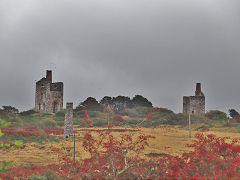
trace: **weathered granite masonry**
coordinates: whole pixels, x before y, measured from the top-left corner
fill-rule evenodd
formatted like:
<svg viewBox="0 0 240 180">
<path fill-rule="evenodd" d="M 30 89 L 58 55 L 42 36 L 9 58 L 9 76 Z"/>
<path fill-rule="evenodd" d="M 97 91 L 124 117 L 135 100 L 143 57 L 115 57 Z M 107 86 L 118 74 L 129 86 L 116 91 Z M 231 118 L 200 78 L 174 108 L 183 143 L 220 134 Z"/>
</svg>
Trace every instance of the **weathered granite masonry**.
<svg viewBox="0 0 240 180">
<path fill-rule="evenodd" d="M 187 113 L 187 114 L 191 113 L 199 115 L 201 115 L 205 114 L 205 97 L 202 91 L 201 90 L 201 83 L 197 83 L 196 86 L 195 96 L 183 96 L 183 113 Z"/>
<path fill-rule="evenodd" d="M 73 133 L 73 103 L 67 103 L 66 106 L 65 117 L 64 132 L 64 136 L 65 138 L 69 138 L 72 137 Z"/>
<path fill-rule="evenodd" d="M 46 77 L 44 77 L 36 83 L 35 105 L 35 110 L 39 112 L 50 113 L 55 113 L 62 110 L 63 108 L 63 82 L 59 82 L 53 83 L 52 80 L 52 71 L 47 70 Z"/>
</svg>

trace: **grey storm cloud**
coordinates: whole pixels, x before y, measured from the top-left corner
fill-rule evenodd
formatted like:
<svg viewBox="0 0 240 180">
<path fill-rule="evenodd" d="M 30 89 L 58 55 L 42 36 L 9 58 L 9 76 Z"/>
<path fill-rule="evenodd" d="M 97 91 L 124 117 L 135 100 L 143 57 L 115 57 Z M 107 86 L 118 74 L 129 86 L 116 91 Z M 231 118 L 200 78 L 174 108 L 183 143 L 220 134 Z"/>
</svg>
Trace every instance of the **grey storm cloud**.
<svg viewBox="0 0 240 180">
<path fill-rule="evenodd" d="M 155 106 L 168 108 L 178 112 L 182 112 L 182 96 L 194 94 L 196 82 L 201 82 L 203 91 L 206 97 L 207 110 L 216 109 L 226 111 L 230 108 L 240 109 L 239 83 L 240 49 L 240 0 L 107 0 L 0 0 L 0 105 L 12 105 L 22 110 L 26 110 L 34 107 L 35 82 L 44 76 L 47 69 L 53 69 L 53 81 L 64 81 L 64 102 L 73 101 L 75 105 L 91 96 L 99 100 L 106 95 L 112 96 L 123 95 L 131 97 L 137 94 L 141 94 L 150 100 Z"/>
</svg>

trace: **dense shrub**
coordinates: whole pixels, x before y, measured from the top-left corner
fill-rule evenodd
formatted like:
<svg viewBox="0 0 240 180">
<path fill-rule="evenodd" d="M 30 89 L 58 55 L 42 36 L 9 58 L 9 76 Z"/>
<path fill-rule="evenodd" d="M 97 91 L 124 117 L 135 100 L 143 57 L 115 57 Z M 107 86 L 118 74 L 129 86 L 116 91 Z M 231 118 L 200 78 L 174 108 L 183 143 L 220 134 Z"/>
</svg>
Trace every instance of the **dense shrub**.
<svg viewBox="0 0 240 180">
<path fill-rule="evenodd" d="M 226 113 L 216 110 L 213 110 L 209 111 L 207 114 L 206 112 L 206 117 L 209 119 L 219 121 L 227 121 L 228 118 Z"/>
<path fill-rule="evenodd" d="M 57 125 L 56 121 L 54 121 L 54 120 L 50 118 L 47 118 L 43 120 L 44 127 L 55 128 Z"/>
<path fill-rule="evenodd" d="M 189 117 L 189 115 L 187 114 L 181 113 L 177 113 L 179 114 L 171 114 L 171 115 L 166 117 L 167 119 L 167 124 L 170 125 L 181 125 L 183 126 L 188 125 Z M 191 115 L 191 122 L 192 124 L 199 123 L 205 123 L 205 118 L 203 116 L 195 115 Z"/>
<path fill-rule="evenodd" d="M 132 118 L 133 119 L 130 118 L 125 121 L 127 125 L 132 126 L 134 125 L 135 127 L 140 121 L 139 120 Z"/>
<path fill-rule="evenodd" d="M 98 118 L 91 118 L 92 122 L 92 125 L 95 127 L 106 127 L 108 123 L 106 119 Z M 87 126 L 88 125 L 84 126 L 87 127 Z"/>
<path fill-rule="evenodd" d="M 152 117 L 153 119 L 161 117 L 166 117 L 166 116 L 174 114 L 175 113 L 171 110 L 164 108 L 154 108 L 152 111 Z"/>
<path fill-rule="evenodd" d="M 35 110 L 29 110 L 25 111 L 18 113 L 22 116 L 29 116 L 34 114 L 37 113 Z"/>
<path fill-rule="evenodd" d="M 149 112 L 150 111 L 154 108 L 148 107 L 142 107 L 140 106 L 138 107 L 126 109 L 126 115 L 130 117 L 133 117 L 144 118 Z"/>
<path fill-rule="evenodd" d="M 7 112 L 6 112 L 1 109 L 0 110 L 0 118 L 6 120 L 8 120 L 9 116 Z"/>
<path fill-rule="evenodd" d="M 234 120 L 238 122 L 239 124 L 240 122 L 240 115 L 238 115 L 234 117 Z"/>
<path fill-rule="evenodd" d="M 177 113 L 179 114 L 172 114 L 166 117 L 167 119 L 167 124 L 170 125 L 186 125 L 188 122 L 188 115 L 181 113 Z"/>
<path fill-rule="evenodd" d="M 22 118 L 20 116 L 16 115 L 12 115 L 8 117 L 8 122 L 15 123 L 16 123 L 21 126 L 22 124 Z"/>
<path fill-rule="evenodd" d="M 62 111 L 58 111 L 56 114 L 56 117 L 65 117 L 65 111 L 63 109 Z"/>
<path fill-rule="evenodd" d="M 60 127 L 64 126 L 64 121 L 55 122 L 58 124 L 56 125 Z"/>
<path fill-rule="evenodd" d="M 113 118 L 114 123 L 115 122 L 122 123 L 125 121 L 122 117 L 121 115 L 114 115 Z"/>
<path fill-rule="evenodd" d="M 59 135 L 63 135 L 64 133 L 64 129 L 60 128 L 45 128 L 44 130 L 46 134 L 51 135 L 49 134 Z"/>
<path fill-rule="evenodd" d="M 34 127 L 33 126 L 30 126 L 26 127 L 9 127 L 1 128 L 2 132 L 7 135 L 20 134 L 18 135 L 27 136 L 38 136 L 43 134 L 42 131 L 38 130 Z"/>
</svg>

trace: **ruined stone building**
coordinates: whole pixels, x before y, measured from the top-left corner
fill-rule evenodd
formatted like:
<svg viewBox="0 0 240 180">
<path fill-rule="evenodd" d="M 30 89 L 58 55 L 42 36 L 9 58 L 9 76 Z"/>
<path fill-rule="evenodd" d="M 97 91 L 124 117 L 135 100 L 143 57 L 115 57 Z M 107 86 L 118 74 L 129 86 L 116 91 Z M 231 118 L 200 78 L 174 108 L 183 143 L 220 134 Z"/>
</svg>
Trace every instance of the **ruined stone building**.
<svg viewBox="0 0 240 180">
<path fill-rule="evenodd" d="M 188 113 L 194 114 L 201 115 L 205 114 L 205 97 L 202 91 L 201 90 L 201 83 L 197 83 L 196 86 L 195 96 L 183 96 L 183 113 L 185 113 L 190 114 Z"/>
<path fill-rule="evenodd" d="M 63 82 L 52 82 L 52 71 L 47 70 L 46 77 L 44 77 L 36 83 L 35 105 L 35 110 L 39 112 L 50 113 L 55 113 L 63 109 Z"/>
</svg>

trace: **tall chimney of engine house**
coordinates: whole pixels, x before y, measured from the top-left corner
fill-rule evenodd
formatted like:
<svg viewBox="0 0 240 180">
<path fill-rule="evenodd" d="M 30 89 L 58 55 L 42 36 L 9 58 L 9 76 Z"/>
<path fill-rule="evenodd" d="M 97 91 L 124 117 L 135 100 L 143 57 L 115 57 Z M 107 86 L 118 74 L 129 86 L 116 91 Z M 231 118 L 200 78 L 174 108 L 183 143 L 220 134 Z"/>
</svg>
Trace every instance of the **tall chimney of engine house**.
<svg viewBox="0 0 240 180">
<path fill-rule="evenodd" d="M 196 83 L 196 87 L 195 96 L 204 96 L 204 95 L 201 90 L 201 83 Z"/>
<path fill-rule="evenodd" d="M 47 70 L 46 74 L 46 78 L 47 80 L 52 82 L 52 71 L 51 70 Z"/>
<path fill-rule="evenodd" d="M 197 83 L 196 86 L 196 92 L 201 92 L 201 83 Z"/>
</svg>

